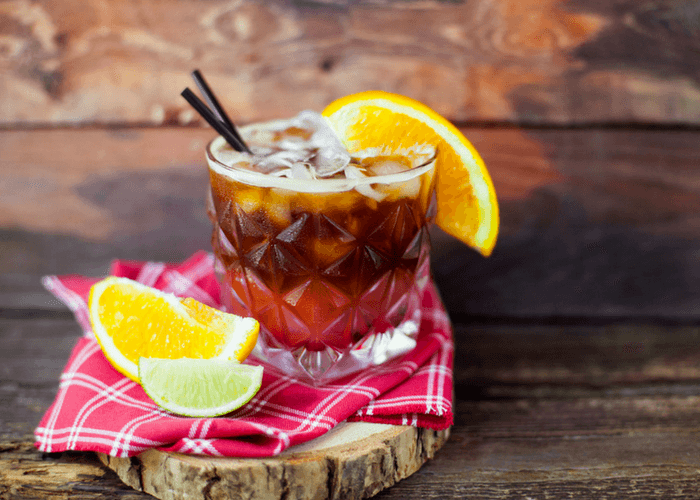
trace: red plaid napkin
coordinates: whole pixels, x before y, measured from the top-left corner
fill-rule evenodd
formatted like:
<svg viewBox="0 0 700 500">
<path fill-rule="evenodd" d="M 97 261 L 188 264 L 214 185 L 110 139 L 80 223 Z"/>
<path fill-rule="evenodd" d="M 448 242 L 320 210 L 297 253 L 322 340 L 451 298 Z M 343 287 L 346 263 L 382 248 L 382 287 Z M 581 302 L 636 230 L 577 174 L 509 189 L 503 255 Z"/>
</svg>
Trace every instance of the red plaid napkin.
<svg viewBox="0 0 700 500">
<path fill-rule="evenodd" d="M 97 280 L 78 276 L 44 277 L 44 285 L 73 311 L 84 332 L 73 351 L 60 380 L 57 396 L 35 431 L 37 449 L 47 452 L 74 450 L 103 452 L 115 456 L 133 456 L 149 448 L 185 453 L 219 456 L 260 457 L 277 455 L 288 447 L 316 438 L 344 420 L 410 425 L 439 429 L 452 425 L 452 359 L 453 347 L 449 320 L 433 285 L 429 286 L 423 299 L 424 315 L 416 349 L 393 362 L 352 375 L 332 384 L 315 387 L 275 371 L 273 367 L 266 366 L 261 390 L 247 405 L 222 418 L 192 418 L 178 416 L 161 409 L 147 396 L 139 385 L 117 372 L 105 358 L 91 331 L 86 302 L 89 289 Z M 110 274 L 129 278 L 179 296 L 190 296 L 208 305 L 219 306 L 219 286 L 213 274 L 213 256 L 200 251 L 180 265 L 115 261 Z"/>
</svg>

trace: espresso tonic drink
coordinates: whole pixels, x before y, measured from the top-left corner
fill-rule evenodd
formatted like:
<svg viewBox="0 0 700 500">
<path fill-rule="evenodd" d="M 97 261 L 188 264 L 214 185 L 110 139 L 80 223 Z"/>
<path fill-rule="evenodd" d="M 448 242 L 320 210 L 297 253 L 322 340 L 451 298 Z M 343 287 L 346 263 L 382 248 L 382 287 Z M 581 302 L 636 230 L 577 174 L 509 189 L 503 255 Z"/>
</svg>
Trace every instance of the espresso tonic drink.
<svg viewBox="0 0 700 500">
<path fill-rule="evenodd" d="M 212 193 L 208 210 L 214 225 L 212 240 L 218 275 L 222 284 L 222 300 L 229 313 L 255 317 L 261 324 L 261 336 L 253 354 L 286 372 L 318 384 L 385 362 L 415 348 L 421 316 L 421 297 L 430 273 L 428 224 L 434 213 L 435 150 L 424 145 L 403 151 L 393 151 L 389 143 L 386 147 L 348 153 L 320 114 L 305 112 L 292 119 L 245 127 L 240 131 L 254 155 L 235 151 L 219 136 L 207 148 Z"/>
</svg>

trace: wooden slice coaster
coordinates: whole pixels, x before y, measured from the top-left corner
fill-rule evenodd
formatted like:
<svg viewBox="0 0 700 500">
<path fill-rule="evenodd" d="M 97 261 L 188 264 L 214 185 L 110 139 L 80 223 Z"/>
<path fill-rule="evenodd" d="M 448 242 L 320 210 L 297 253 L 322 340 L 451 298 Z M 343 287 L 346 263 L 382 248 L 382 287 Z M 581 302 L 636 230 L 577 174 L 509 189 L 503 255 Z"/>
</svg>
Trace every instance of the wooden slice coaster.
<svg viewBox="0 0 700 500">
<path fill-rule="evenodd" d="M 283 499 L 291 500 L 320 499 L 358 499 L 370 497 L 414 473 L 441 448 L 449 436 L 449 429 L 439 431 L 403 426 L 355 422 L 341 424 L 323 436 L 310 442 L 292 447 L 277 457 L 258 459 L 225 458 L 188 455 L 149 450 L 135 457 L 117 458 L 98 453 L 101 462 L 116 472 L 127 485 L 163 500 L 188 499 Z"/>
</svg>

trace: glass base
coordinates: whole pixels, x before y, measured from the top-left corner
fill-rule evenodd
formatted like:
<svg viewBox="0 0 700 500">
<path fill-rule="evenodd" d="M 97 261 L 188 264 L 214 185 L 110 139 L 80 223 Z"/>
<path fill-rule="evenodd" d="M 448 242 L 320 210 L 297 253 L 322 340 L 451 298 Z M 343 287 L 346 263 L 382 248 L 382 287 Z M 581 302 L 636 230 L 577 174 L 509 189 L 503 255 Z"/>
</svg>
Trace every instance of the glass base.
<svg viewBox="0 0 700 500">
<path fill-rule="evenodd" d="M 252 353 L 253 356 L 273 366 L 280 371 L 312 385 L 321 385 L 332 381 L 384 363 L 407 353 L 415 348 L 420 322 L 420 310 L 416 310 L 411 318 L 398 325 L 383 332 L 370 334 L 355 345 L 343 351 L 338 351 L 329 347 L 319 351 L 312 351 L 302 347 L 294 350 L 272 347 L 267 342 L 259 341 Z M 261 335 L 266 334 L 261 330 Z"/>
</svg>

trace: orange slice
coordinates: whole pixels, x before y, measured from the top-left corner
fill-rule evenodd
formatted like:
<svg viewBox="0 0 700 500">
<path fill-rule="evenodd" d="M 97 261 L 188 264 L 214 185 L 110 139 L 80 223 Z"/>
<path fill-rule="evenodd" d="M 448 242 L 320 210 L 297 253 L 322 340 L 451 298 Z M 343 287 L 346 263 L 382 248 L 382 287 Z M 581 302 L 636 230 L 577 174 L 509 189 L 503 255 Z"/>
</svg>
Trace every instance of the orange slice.
<svg viewBox="0 0 700 500">
<path fill-rule="evenodd" d="M 106 357 L 119 372 L 138 382 L 138 363 L 140 357 L 153 358 L 176 359 L 182 358 L 235 360 L 241 362 L 249 355 L 256 343 L 260 326 L 256 320 L 222 312 L 189 298 L 181 299 L 126 278 L 110 277 L 97 283 L 91 288 L 89 300 L 89 314 L 94 333 Z"/>
<path fill-rule="evenodd" d="M 498 206 L 492 181 L 483 161 L 473 146 L 453 124 L 423 104 L 407 97 L 380 91 L 367 91 L 338 99 L 325 108 L 323 114 L 351 153 L 370 148 L 382 147 L 396 152 L 405 151 L 417 145 L 430 144 L 438 149 L 436 168 L 437 178 L 436 188 L 437 206 L 436 223 L 442 229 L 487 256 L 492 252 L 498 234 L 499 220 Z"/>
</svg>

